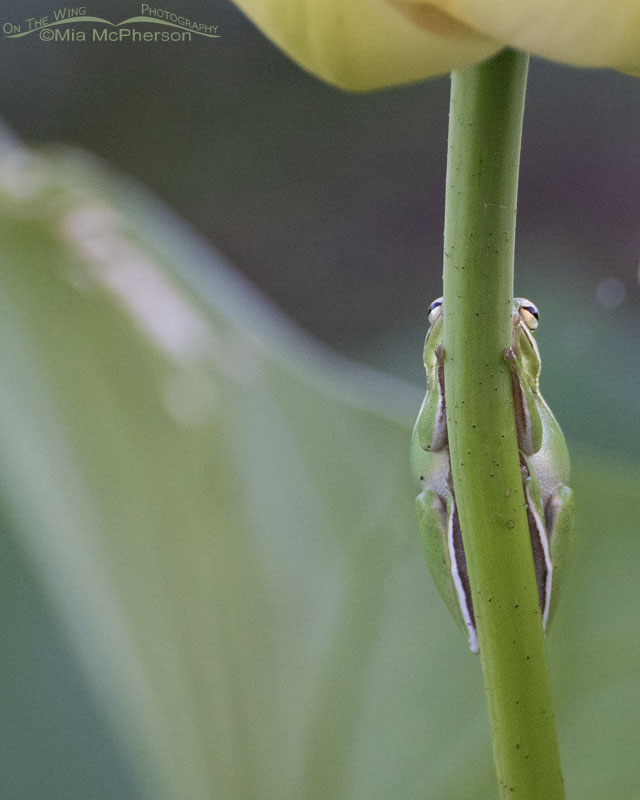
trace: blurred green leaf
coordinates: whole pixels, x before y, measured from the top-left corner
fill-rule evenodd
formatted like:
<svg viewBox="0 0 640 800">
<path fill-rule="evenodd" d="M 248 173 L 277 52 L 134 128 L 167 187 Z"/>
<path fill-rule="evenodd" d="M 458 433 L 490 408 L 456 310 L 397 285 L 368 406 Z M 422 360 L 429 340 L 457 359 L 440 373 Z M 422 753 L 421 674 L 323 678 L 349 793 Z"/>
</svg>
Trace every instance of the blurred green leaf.
<svg viewBox="0 0 640 800">
<path fill-rule="evenodd" d="M 420 399 L 411 387 L 328 354 L 285 320 L 149 197 L 86 157 L 60 151 L 37 155 L 14 147 L 3 152 L 0 179 L 0 368 L 0 490 L 16 539 L 23 544 L 119 739 L 137 765 L 152 798 L 444 798 L 491 798 L 495 790 L 479 661 L 470 655 L 430 582 L 421 554 L 407 454 L 409 430 Z M 549 638 L 560 738 L 569 796 L 635 798 L 639 773 L 635 752 L 640 616 L 634 568 L 640 558 L 638 464 L 609 464 L 596 453 L 573 460 L 579 511 L 577 560 Z"/>
</svg>

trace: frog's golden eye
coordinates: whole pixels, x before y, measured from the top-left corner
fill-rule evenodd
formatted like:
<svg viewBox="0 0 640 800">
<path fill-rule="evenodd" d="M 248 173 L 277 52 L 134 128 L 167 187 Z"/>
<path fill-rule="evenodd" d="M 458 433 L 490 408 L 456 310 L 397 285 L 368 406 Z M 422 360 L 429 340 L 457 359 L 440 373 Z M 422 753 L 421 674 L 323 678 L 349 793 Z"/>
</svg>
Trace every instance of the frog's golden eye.
<svg viewBox="0 0 640 800">
<path fill-rule="evenodd" d="M 524 299 L 520 299 L 518 303 L 518 310 L 521 318 L 524 323 L 530 330 L 534 330 L 537 328 L 539 321 L 539 313 L 537 308 L 531 301 Z"/>
<path fill-rule="evenodd" d="M 428 319 L 429 325 L 433 325 L 437 318 L 442 314 L 442 310 L 443 298 L 441 297 L 433 301 L 429 307 L 428 312 Z"/>
</svg>

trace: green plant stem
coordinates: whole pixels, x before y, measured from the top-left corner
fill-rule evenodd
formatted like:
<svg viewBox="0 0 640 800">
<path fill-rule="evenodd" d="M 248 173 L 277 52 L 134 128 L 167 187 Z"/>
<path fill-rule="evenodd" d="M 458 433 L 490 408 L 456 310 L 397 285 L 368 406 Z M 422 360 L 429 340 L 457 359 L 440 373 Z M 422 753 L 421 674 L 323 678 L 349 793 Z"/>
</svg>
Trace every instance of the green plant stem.
<svg viewBox="0 0 640 800">
<path fill-rule="evenodd" d="M 528 59 L 527 55 L 506 50 L 492 61 L 452 74 L 445 226 L 444 287 L 444 335 L 446 404 L 452 474 L 468 566 L 493 737 L 494 756 L 501 797 L 523 800 L 560 800 L 564 795 L 535 576 L 524 500 L 516 434 L 510 373 L 502 354 L 511 341 L 511 313 L 518 168 Z"/>
</svg>

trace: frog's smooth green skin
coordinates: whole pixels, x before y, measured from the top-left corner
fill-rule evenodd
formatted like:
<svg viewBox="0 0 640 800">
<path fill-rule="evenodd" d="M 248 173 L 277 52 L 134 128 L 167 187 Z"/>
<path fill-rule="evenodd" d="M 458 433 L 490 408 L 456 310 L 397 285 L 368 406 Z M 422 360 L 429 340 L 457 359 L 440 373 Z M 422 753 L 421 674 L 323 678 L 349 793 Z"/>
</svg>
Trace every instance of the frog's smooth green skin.
<svg viewBox="0 0 640 800">
<path fill-rule="evenodd" d="M 530 301 L 517 297 L 513 304 L 513 336 L 511 346 L 505 350 L 504 357 L 511 369 L 515 418 L 527 510 L 543 625 L 547 625 L 557 602 L 558 587 L 571 554 L 573 535 L 573 493 L 567 485 L 569 478 L 569 458 L 564 437 L 555 418 L 539 391 L 540 357 L 533 333 L 538 323 L 538 311 Z M 429 308 L 429 327 L 424 348 L 424 361 L 427 379 L 427 391 L 414 428 L 411 445 L 412 468 L 421 488 L 417 503 L 425 555 L 436 586 L 455 619 L 468 638 L 470 649 L 477 653 L 478 644 L 466 564 L 451 477 L 446 422 L 444 386 L 443 315 L 442 298 L 438 298 Z"/>
</svg>

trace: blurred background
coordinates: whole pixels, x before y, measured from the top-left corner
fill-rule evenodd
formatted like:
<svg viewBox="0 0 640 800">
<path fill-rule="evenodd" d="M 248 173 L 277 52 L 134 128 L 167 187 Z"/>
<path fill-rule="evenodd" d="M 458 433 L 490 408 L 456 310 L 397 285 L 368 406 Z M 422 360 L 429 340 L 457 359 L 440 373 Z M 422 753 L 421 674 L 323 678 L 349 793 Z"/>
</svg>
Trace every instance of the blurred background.
<svg viewBox="0 0 640 800">
<path fill-rule="evenodd" d="M 441 264 L 449 78 L 443 77 L 416 85 L 354 97 L 332 88 L 302 72 L 257 32 L 229 2 L 173 2 L 169 10 L 219 25 L 220 40 L 198 38 L 186 44 L 43 42 L 33 36 L 0 40 L 0 78 L 3 122 L 28 145 L 62 144 L 89 151 L 156 194 L 224 254 L 232 264 L 299 325 L 332 348 L 423 387 L 421 352 L 428 303 L 441 293 Z M 597 448 L 605 462 L 637 457 L 640 440 L 639 302 L 640 214 L 640 81 L 620 74 L 578 70 L 533 59 L 530 71 L 521 168 L 515 291 L 538 304 L 542 316 L 538 336 L 543 358 L 542 388 L 576 452 Z M 0 684 L 3 744 L 0 765 L 7 798 L 136 798 L 132 768 L 111 741 L 44 602 L 11 540 L 3 536 L 0 580 L 3 616 L 16 624 L 0 628 L 9 678 Z M 135 2 L 111 1 L 86 8 L 87 12 L 117 22 L 140 11 Z M 9 0 L 2 7 L 2 23 L 48 13 L 47 5 Z M 55 795 L 45 777 L 62 763 L 62 775 Z M 42 755 L 34 765 L 33 747 Z"/>
</svg>

